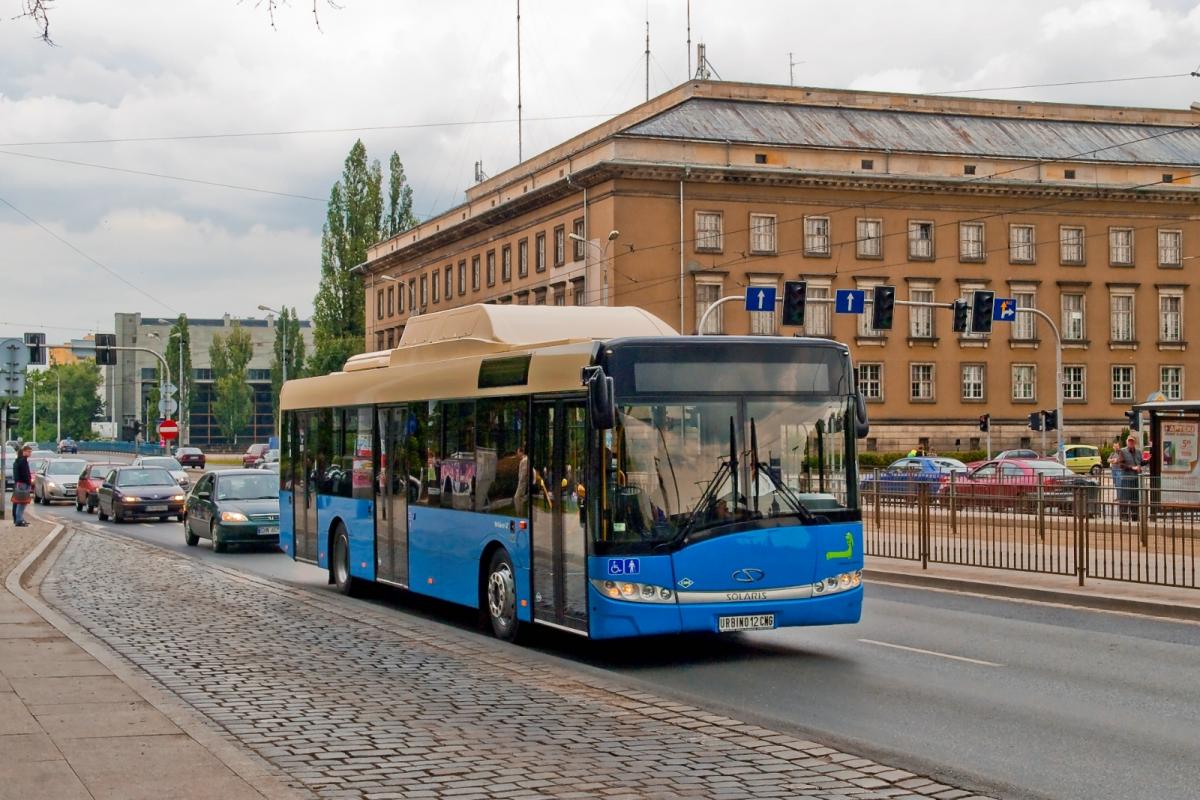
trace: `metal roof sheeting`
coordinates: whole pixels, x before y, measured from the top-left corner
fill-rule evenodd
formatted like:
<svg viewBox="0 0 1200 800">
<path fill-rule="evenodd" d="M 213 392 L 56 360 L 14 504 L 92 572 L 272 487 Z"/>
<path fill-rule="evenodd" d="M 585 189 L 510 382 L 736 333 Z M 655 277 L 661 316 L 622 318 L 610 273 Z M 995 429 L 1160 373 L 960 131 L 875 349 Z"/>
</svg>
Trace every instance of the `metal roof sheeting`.
<svg viewBox="0 0 1200 800">
<path fill-rule="evenodd" d="M 908 112 L 693 98 L 627 129 L 622 135 L 775 145 L 1025 159 L 1197 166 L 1200 162 L 1200 129 L 1152 125 L 973 116 L 957 114 Z"/>
</svg>

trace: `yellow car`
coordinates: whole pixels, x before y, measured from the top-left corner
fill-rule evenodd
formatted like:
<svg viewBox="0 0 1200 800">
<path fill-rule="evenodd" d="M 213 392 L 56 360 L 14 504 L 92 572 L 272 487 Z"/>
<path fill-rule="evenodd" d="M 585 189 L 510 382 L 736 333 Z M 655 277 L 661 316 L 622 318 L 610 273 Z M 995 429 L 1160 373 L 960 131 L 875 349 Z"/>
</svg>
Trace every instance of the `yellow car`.
<svg viewBox="0 0 1200 800">
<path fill-rule="evenodd" d="M 1099 448 L 1091 445 L 1064 445 L 1065 466 L 1077 474 L 1084 474 L 1099 475 L 1102 470 L 1102 462 Z"/>
</svg>

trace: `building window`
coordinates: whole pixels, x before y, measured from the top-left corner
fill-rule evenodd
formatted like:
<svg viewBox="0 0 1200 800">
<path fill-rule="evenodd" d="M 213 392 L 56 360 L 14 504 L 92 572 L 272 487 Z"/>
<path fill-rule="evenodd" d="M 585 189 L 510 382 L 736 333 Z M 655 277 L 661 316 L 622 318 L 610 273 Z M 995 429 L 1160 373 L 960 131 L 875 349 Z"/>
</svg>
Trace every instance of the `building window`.
<svg viewBox="0 0 1200 800">
<path fill-rule="evenodd" d="M 934 223 L 925 221 L 908 221 L 908 254 L 910 259 L 917 260 L 931 260 L 934 256 Z"/>
<path fill-rule="evenodd" d="M 577 306 L 582 306 L 586 305 L 585 292 L 585 282 L 581 279 L 577 279 L 572 282 L 572 305 Z"/>
<path fill-rule="evenodd" d="M 963 169 L 965 175 L 976 175 L 976 165 L 964 165 Z"/>
<path fill-rule="evenodd" d="M 397 313 L 403 314 L 405 310 L 405 299 L 406 293 L 404 284 L 400 283 L 396 288 L 396 305 Z"/>
<path fill-rule="evenodd" d="M 1115 293 L 1110 296 L 1110 337 L 1112 342 L 1132 342 L 1134 338 L 1134 295 L 1127 293 Z"/>
<path fill-rule="evenodd" d="M 472 291 L 479 291 L 480 287 L 480 257 L 477 255 L 472 257 Z"/>
<path fill-rule="evenodd" d="M 965 364 L 961 366 L 962 399 L 966 401 L 979 401 L 984 400 L 985 368 L 983 364 Z"/>
<path fill-rule="evenodd" d="M 883 392 L 882 375 L 883 365 L 879 363 L 860 363 L 855 368 L 857 388 L 864 400 L 871 402 L 883 402 Z"/>
<path fill-rule="evenodd" d="M 521 239 L 518 243 L 517 267 L 518 277 L 523 278 L 528 276 L 528 239 Z"/>
<path fill-rule="evenodd" d="M 934 337 L 934 323 L 933 308 L 926 306 L 909 306 L 910 331 L 909 335 L 913 338 L 930 339 Z M 934 303 L 934 291 L 930 288 L 915 288 L 910 290 L 910 302 Z"/>
<path fill-rule="evenodd" d="M 776 314 L 774 306 L 769 310 L 750 312 L 751 322 L 750 331 L 752 335 L 776 335 Z M 751 291 L 759 287 L 777 289 L 777 282 L 772 281 L 763 283 L 751 282 Z"/>
<path fill-rule="evenodd" d="M 585 229 L 583 217 L 573 220 L 572 227 L 574 236 L 577 237 L 572 239 L 573 247 L 573 260 L 578 261 L 582 260 L 586 257 Z"/>
<path fill-rule="evenodd" d="M 984 239 L 985 227 L 983 222 L 960 222 L 959 229 L 960 262 L 981 262 L 985 260 Z"/>
<path fill-rule="evenodd" d="M 934 401 L 934 364 L 910 364 L 910 401 Z"/>
<path fill-rule="evenodd" d="M 1036 315 L 1029 313 L 1017 313 L 1011 325 L 1011 339 L 1030 341 L 1036 339 Z M 1036 308 L 1036 295 L 1033 291 L 1026 290 L 1022 291 L 1014 291 L 1013 297 L 1018 309 L 1027 308 Z"/>
<path fill-rule="evenodd" d="M 1009 228 L 1010 250 L 1010 263 L 1034 263 L 1035 253 L 1034 226 L 1029 224 L 1011 224 Z"/>
<path fill-rule="evenodd" d="M 722 287 L 720 283 L 697 283 L 695 291 L 695 309 L 697 325 L 703 316 L 705 311 L 720 299 Z M 723 330 L 723 307 L 718 306 L 708 317 L 704 324 L 704 328 L 698 332 L 704 334 L 720 334 Z"/>
<path fill-rule="evenodd" d="M 873 295 L 873 287 L 879 283 L 875 281 L 865 281 L 858 284 L 856 288 L 865 291 L 865 299 L 863 312 L 857 316 L 857 336 L 867 338 L 876 338 L 884 336 L 886 332 L 875 329 L 872 325 Z"/>
<path fill-rule="evenodd" d="M 383 289 L 379 289 L 377 293 L 377 319 L 383 319 L 385 315 L 384 313 L 385 309 L 385 295 Z"/>
<path fill-rule="evenodd" d="M 453 269 L 451 265 L 446 265 L 444 269 L 444 281 L 445 299 L 450 300 L 453 296 Z"/>
<path fill-rule="evenodd" d="M 1063 399 L 1082 402 L 1086 400 L 1086 367 L 1082 365 L 1064 365 L 1063 370 Z"/>
<path fill-rule="evenodd" d="M 383 350 L 385 347 L 385 331 L 377 331 L 375 335 L 376 346 L 376 350 Z"/>
<path fill-rule="evenodd" d="M 721 252 L 723 248 L 723 220 L 721 212 L 707 211 L 696 211 L 695 216 L 695 247 L 696 251 Z"/>
<path fill-rule="evenodd" d="M 1079 293 L 1062 294 L 1061 304 L 1062 308 L 1062 335 L 1064 340 L 1081 341 L 1085 339 L 1084 295 Z"/>
<path fill-rule="evenodd" d="M 496 254 L 494 250 L 489 250 L 486 254 L 485 258 L 486 268 L 486 285 L 490 287 L 494 286 L 496 281 Z"/>
<path fill-rule="evenodd" d="M 1182 400 L 1184 395 L 1183 372 L 1183 366 L 1163 366 L 1160 370 L 1160 390 L 1168 400 Z"/>
<path fill-rule="evenodd" d="M 543 287 L 534 290 L 534 305 L 541 306 L 546 305 L 546 296 L 547 290 Z"/>
<path fill-rule="evenodd" d="M 804 256 L 829 256 L 831 252 L 830 233 L 830 221 L 828 217 L 818 217 L 806 216 L 803 221 L 804 225 Z"/>
<path fill-rule="evenodd" d="M 466 278 L 466 260 L 459 260 L 457 267 L 457 274 L 458 294 L 461 296 L 465 296 L 467 291 Z"/>
<path fill-rule="evenodd" d="M 428 305 L 428 275 L 422 275 L 420 278 L 420 292 L 419 296 L 420 300 L 419 306 L 423 309 Z"/>
<path fill-rule="evenodd" d="M 431 295 L 432 303 L 438 303 L 440 299 L 440 270 L 434 270 L 431 275 Z"/>
<path fill-rule="evenodd" d="M 1060 226 L 1060 263 L 1064 265 L 1085 265 L 1085 250 L 1084 246 L 1085 236 L 1085 228 L 1077 226 Z"/>
<path fill-rule="evenodd" d="M 395 292 L 394 287 L 389 287 L 387 290 L 387 316 L 390 317 L 394 315 L 395 301 Z"/>
<path fill-rule="evenodd" d="M 776 230 L 776 216 L 772 214 L 752 214 L 750 216 L 751 252 L 757 254 L 773 254 L 777 251 Z"/>
<path fill-rule="evenodd" d="M 1183 298 L 1181 293 L 1164 293 L 1159 295 L 1159 342 L 1177 343 L 1182 341 L 1182 322 Z"/>
<path fill-rule="evenodd" d="M 882 258 L 882 234 L 883 224 L 881 219 L 867 219 L 861 218 L 856 220 L 856 234 L 857 256 L 861 258 Z"/>
<path fill-rule="evenodd" d="M 502 248 L 501 255 L 501 277 L 503 282 L 511 282 L 512 278 L 512 251 L 510 245 L 506 245 Z"/>
<path fill-rule="evenodd" d="M 1110 266 L 1133 266 L 1134 233 L 1132 228 L 1109 228 L 1109 237 Z"/>
<path fill-rule="evenodd" d="M 546 268 L 546 238 L 544 233 L 538 233 L 535 238 L 535 271 L 539 273 L 545 272 Z"/>
<path fill-rule="evenodd" d="M 529 290 L 521 290 L 516 293 L 516 300 L 517 304 L 522 305 L 529 305 Z"/>
<path fill-rule="evenodd" d="M 555 287 L 554 286 L 553 305 L 561 307 L 566 305 L 565 290 L 565 286 L 560 285 Z"/>
<path fill-rule="evenodd" d="M 561 225 L 554 228 L 554 266 L 559 267 L 565 263 L 565 227 Z"/>
<path fill-rule="evenodd" d="M 1134 383 L 1134 367 L 1129 365 L 1114 365 L 1111 371 L 1112 378 L 1111 399 L 1115 402 L 1133 402 L 1135 392 Z"/>
<path fill-rule="evenodd" d="M 827 285 L 815 285 L 809 280 L 807 291 L 804 332 L 807 336 L 831 336 L 831 326 L 832 304 L 826 301 L 831 297 L 831 287 Z"/>
<path fill-rule="evenodd" d="M 416 302 L 416 281 L 415 278 L 408 281 L 408 296 L 410 308 L 410 312 L 413 314 L 417 314 L 420 310 Z"/>
<path fill-rule="evenodd" d="M 873 170 L 873 159 L 861 159 L 860 163 L 863 170 Z"/>
<path fill-rule="evenodd" d="M 1031 364 L 1014 364 L 1012 368 L 1012 401 L 1029 402 L 1036 402 L 1036 366 Z"/>
<path fill-rule="evenodd" d="M 1182 230 L 1158 230 L 1158 263 L 1160 267 L 1182 267 Z"/>
</svg>

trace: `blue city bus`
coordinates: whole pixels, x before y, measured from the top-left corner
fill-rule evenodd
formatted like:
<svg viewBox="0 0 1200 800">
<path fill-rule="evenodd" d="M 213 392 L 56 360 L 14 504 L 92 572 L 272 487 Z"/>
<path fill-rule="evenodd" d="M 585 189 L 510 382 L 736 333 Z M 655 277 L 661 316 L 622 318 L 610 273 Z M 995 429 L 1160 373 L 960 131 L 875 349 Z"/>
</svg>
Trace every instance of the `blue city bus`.
<svg viewBox="0 0 1200 800">
<path fill-rule="evenodd" d="M 414 317 L 394 350 L 355 356 L 339 374 L 289 381 L 282 390 L 280 547 L 292 557 L 328 570 L 330 582 L 346 594 L 375 581 L 482 610 L 496 636 L 511 640 L 532 623 L 600 639 L 698 631 L 729 632 L 857 622 L 861 614 L 863 550 L 855 445 L 867 429 L 865 407 L 856 393 L 848 348 L 829 340 L 775 337 L 682 336 L 642 309 L 478 305 Z"/>
</svg>

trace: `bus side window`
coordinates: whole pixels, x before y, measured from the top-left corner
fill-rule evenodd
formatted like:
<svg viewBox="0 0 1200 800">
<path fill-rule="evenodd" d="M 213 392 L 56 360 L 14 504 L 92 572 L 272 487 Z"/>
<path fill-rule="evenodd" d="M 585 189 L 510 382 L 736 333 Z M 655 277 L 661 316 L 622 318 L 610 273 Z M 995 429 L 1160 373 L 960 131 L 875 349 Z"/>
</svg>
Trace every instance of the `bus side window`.
<svg viewBox="0 0 1200 800">
<path fill-rule="evenodd" d="M 477 401 L 477 441 L 476 456 L 478 489 L 476 509 L 487 513 L 521 517 L 528 516 L 530 465 L 526 452 L 527 443 L 526 400 L 522 398 L 495 398 Z"/>
<path fill-rule="evenodd" d="M 438 467 L 441 455 L 441 416 L 442 404 L 436 401 L 410 403 L 406 421 L 405 458 L 409 476 L 409 501 L 420 505 L 440 506 L 440 487 L 438 479 Z"/>
</svg>

